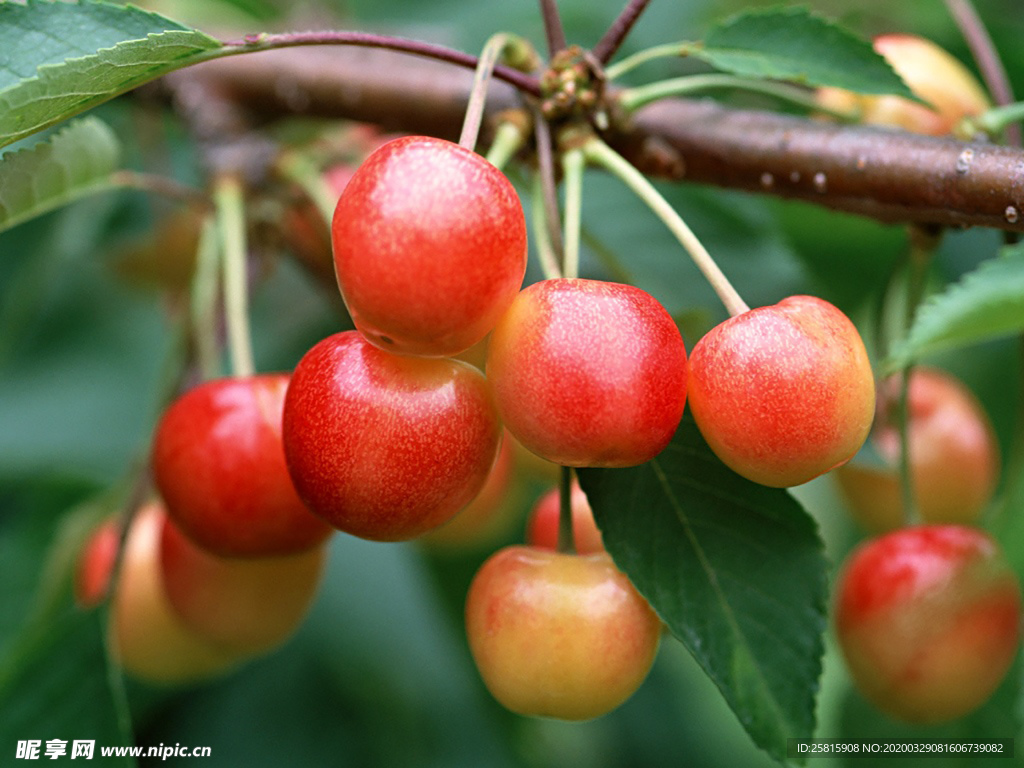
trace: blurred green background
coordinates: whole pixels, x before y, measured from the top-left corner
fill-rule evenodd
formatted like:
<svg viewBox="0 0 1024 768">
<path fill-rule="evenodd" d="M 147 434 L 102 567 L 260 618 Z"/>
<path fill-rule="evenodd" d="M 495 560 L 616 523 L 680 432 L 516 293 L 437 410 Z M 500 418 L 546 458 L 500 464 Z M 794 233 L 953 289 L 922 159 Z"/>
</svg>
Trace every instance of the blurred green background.
<svg viewBox="0 0 1024 768">
<path fill-rule="evenodd" d="M 129 684 L 130 711 L 137 744 L 211 746 L 204 766 L 755 766 L 769 764 L 681 645 L 667 638 L 648 681 L 623 708 L 594 722 L 571 724 L 512 716 L 491 700 L 472 666 L 462 631 L 462 601 L 473 570 L 499 543 L 520 540 L 527 507 L 547 487 L 541 475 L 523 476 L 512 524 L 501 541 L 458 554 L 417 544 L 381 545 L 335 535 L 327 577 L 311 615 L 287 647 L 215 681 L 173 691 Z M 107 687 L 98 620 L 70 608 L 61 574 L 97 508 L 80 505 L 122 482 L 145 457 L 154 420 L 181 346 L 166 299 L 129 257 L 174 206 L 133 192 L 95 196 L 0 235 L 0 647 L 0 764 L 11 764 L 14 740 L 85 737 L 123 745 L 117 696 Z M 880 287 L 906 245 L 903 231 L 808 206 L 708 188 L 661 187 L 752 305 L 772 303 L 793 292 L 815 293 L 833 301 L 860 323 L 869 318 Z M 507 28 L 543 44 L 540 16 L 534 3 L 383 0 L 303 4 L 262 0 L 155 0 L 142 5 L 214 33 L 320 26 L 379 29 L 478 51 L 492 32 Z M 654 218 L 611 179 L 588 174 L 583 223 L 626 267 L 637 284 L 655 294 L 682 322 L 689 347 L 706 325 L 721 318 L 717 300 Z M 343 326 L 335 303 L 293 262 L 283 258 L 267 271 L 251 301 L 258 369 L 289 370 L 312 343 Z M 943 731 L 908 731 L 877 716 L 851 690 L 830 636 L 818 709 L 819 736 L 1014 735 L 1015 690 L 1009 690 L 973 720 Z M 1022 379 L 1016 341 L 998 341 L 933 360 L 961 376 L 980 397 L 994 421 L 1005 455 L 1009 450 Z M 902 30 L 930 37 L 967 62 L 971 57 L 941 2 L 817 0 L 808 4 L 865 35 Z M 671 40 L 698 39 L 711 21 L 746 6 L 778 4 L 724 0 L 654 1 L 624 46 L 624 53 Z M 1019 0 L 976 0 L 1019 93 L 1024 93 L 1024 19 Z M 831 561 L 837 564 L 861 535 L 848 519 L 829 477 L 796 491 L 820 523 Z M 932 278 L 938 287 L 993 256 L 1002 241 L 998 233 L 971 230 L 947 235 Z M 619 0 L 564 0 L 559 3 L 569 40 L 592 45 L 622 6 Z M 148 162 L 135 101 L 123 98 L 100 109 L 140 168 Z M 181 181 L 199 181 L 198 159 L 185 137 L 167 129 L 162 161 Z M 682 61 L 655 63 L 643 73 L 652 79 L 689 70 Z M 600 258 L 586 249 L 583 275 L 608 277 Z M 53 578 L 53 604 L 40 598 Z"/>
</svg>

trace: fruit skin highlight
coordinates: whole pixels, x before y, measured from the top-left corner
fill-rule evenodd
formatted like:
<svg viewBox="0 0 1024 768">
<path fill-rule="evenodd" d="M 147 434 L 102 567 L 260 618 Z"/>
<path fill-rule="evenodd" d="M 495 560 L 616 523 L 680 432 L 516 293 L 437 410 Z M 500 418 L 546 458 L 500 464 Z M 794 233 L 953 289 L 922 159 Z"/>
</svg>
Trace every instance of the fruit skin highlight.
<svg viewBox="0 0 1024 768">
<path fill-rule="evenodd" d="M 890 533 L 862 545 L 849 557 L 839 577 L 835 612 L 836 632 L 852 678 L 864 696 L 893 717 L 915 723 L 937 723 L 959 718 L 983 704 L 1000 684 L 1011 665 L 1020 644 L 1021 596 L 1018 580 L 1004 560 L 994 541 L 978 529 L 954 525 L 913 527 Z"/>
<path fill-rule="evenodd" d="M 908 425 L 910 466 L 916 510 L 925 523 L 975 523 L 992 497 L 997 482 L 1000 462 L 998 446 L 991 423 L 977 399 L 957 378 L 937 369 L 916 366 L 912 372 L 908 394 Z M 878 533 L 902 527 L 905 517 L 899 471 L 901 447 L 898 427 L 883 413 L 873 432 L 871 442 L 886 466 L 880 467 L 850 463 L 838 469 L 835 475 L 856 520 L 868 531 Z M 898 391 L 898 378 L 887 380 L 886 386 Z"/>
<path fill-rule="evenodd" d="M 311 348 L 296 367 L 284 406 L 283 439 L 288 466 L 297 490 L 310 509 L 339 530 L 371 540 L 394 541 L 414 538 L 448 521 L 480 492 L 494 463 L 502 432 L 488 383 L 476 368 L 454 360 L 397 356 L 370 345 L 358 332 L 348 331 L 331 336 Z"/>
<path fill-rule="evenodd" d="M 520 290 L 526 269 L 527 249 L 525 218 L 516 192 L 505 176 L 481 156 L 454 143 L 430 137 L 412 136 L 392 140 L 372 153 L 350 179 L 337 204 L 332 225 L 335 270 L 342 295 L 357 327 L 371 343 L 390 352 L 429 356 L 455 355 L 481 340 L 491 330 Z"/>
<path fill-rule="evenodd" d="M 603 715 L 623 703 L 643 682 L 655 658 L 661 634 L 661 621 L 624 575 L 616 569 L 607 553 L 581 556 L 516 545 L 500 550 L 484 563 L 471 584 L 466 603 L 466 625 L 470 649 L 486 686 L 500 703 L 515 713 L 585 721 Z"/>
<path fill-rule="evenodd" d="M 288 374 L 264 374 L 246 377 L 209 380 L 183 394 L 164 412 L 155 434 L 152 457 L 155 481 L 170 515 L 181 530 L 204 549 L 224 557 L 260 557 L 298 553 L 310 549 L 324 541 L 333 529 L 308 510 L 295 491 L 286 465 L 281 436 L 284 401 L 289 379 Z"/>
<path fill-rule="evenodd" d="M 579 279 L 555 279 L 538 282 L 523 290 L 495 329 L 489 345 L 487 371 L 504 424 L 526 448 L 545 459 L 565 466 L 622 467 L 640 464 L 656 456 L 669 443 L 678 426 L 686 399 L 687 362 L 684 342 L 671 316 L 651 295 L 631 285 Z"/>
<path fill-rule="evenodd" d="M 873 375 L 864 345 L 856 328 L 840 310 L 824 300 L 808 296 L 791 296 L 775 305 L 749 310 L 716 326 L 695 345 L 690 358 L 689 405 L 701 433 L 717 456 L 734 471 L 753 481 L 775 487 L 800 485 L 846 462 L 858 451 L 869 433 L 874 414 L 875 395 Z"/>
</svg>

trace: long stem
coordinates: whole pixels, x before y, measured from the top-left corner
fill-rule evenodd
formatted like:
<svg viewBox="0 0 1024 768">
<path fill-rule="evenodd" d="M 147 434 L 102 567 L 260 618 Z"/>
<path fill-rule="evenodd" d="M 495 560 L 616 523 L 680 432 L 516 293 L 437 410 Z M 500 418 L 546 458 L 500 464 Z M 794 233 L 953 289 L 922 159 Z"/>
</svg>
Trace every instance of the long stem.
<svg viewBox="0 0 1024 768">
<path fill-rule="evenodd" d="M 329 229 L 337 202 L 338 196 L 326 181 L 321 170 L 307 155 L 294 151 L 283 152 L 277 164 L 277 168 L 284 177 L 297 184 L 306 195 L 314 204 Z"/>
<path fill-rule="evenodd" d="M 735 316 L 749 311 L 749 307 L 743 300 L 696 236 L 679 215 L 646 178 L 643 174 L 601 140 L 595 137 L 584 143 L 583 150 L 588 160 L 608 170 L 625 183 L 662 221 L 687 251 L 698 268 L 709 282 L 731 315 Z"/>
<path fill-rule="evenodd" d="M 614 64 L 608 66 L 605 70 L 606 78 L 610 81 L 614 80 L 648 62 L 662 58 L 680 58 L 688 56 L 697 48 L 697 44 L 690 42 L 680 42 L 658 45 L 645 49 L 625 58 Z"/>
<path fill-rule="evenodd" d="M 559 552 L 572 554 L 576 552 L 576 548 L 572 517 L 571 497 L 572 493 L 572 469 L 563 465 L 560 469 L 559 500 L 559 522 L 557 546 Z"/>
<path fill-rule="evenodd" d="M 473 150 L 475 147 L 484 111 L 489 83 L 495 66 L 510 39 L 509 34 L 499 32 L 491 36 L 486 43 L 480 55 L 476 69 L 460 137 L 459 144 L 467 149 Z"/>
<path fill-rule="evenodd" d="M 457 50 L 426 42 L 393 36 L 351 31 L 327 31 L 323 32 L 299 32 L 248 36 L 240 40 L 224 41 L 223 47 L 211 53 L 210 59 L 228 55 L 300 46 L 333 44 L 387 49 L 447 62 L 474 70 L 478 62 L 477 57 Z M 539 79 L 508 67 L 496 64 L 493 75 L 529 95 L 540 96 Z"/>
<path fill-rule="evenodd" d="M 628 111 L 633 111 L 654 101 L 669 97 L 696 93 L 710 90 L 735 89 L 766 95 L 794 105 L 824 113 L 845 121 L 855 121 L 856 115 L 827 108 L 817 103 L 813 94 L 805 89 L 784 83 L 751 79 L 727 74 L 686 75 L 624 90 L 620 95 L 620 105 Z"/>
<path fill-rule="evenodd" d="M 592 50 L 593 56 L 602 64 L 606 64 L 618 50 L 624 40 L 648 5 L 651 0 L 630 0 L 620 14 L 613 22 L 605 33 Z"/>
<path fill-rule="evenodd" d="M 525 144 L 527 138 L 520 126 L 513 122 L 503 120 L 496 128 L 494 139 L 486 155 L 486 159 L 499 170 L 503 169 L 511 159 Z"/>
<path fill-rule="evenodd" d="M 550 228 L 547 222 L 547 214 L 542 186 L 542 182 L 539 173 L 534 175 L 531 198 L 531 214 L 532 228 L 537 249 L 539 264 L 545 279 L 557 279 L 562 277 L 558 258 L 550 239 Z"/>
<path fill-rule="evenodd" d="M 568 46 L 556 0 L 540 0 L 540 6 L 549 55 L 553 57 Z"/>
<path fill-rule="evenodd" d="M 217 316 L 220 256 L 221 252 L 217 222 L 215 216 L 207 216 L 203 222 L 196 254 L 196 263 L 190 291 L 190 319 L 199 370 L 204 380 L 216 377 L 220 369 L 220 359 Z"/>
<path fill-rule="evenodd" d="M 969 119 L 975 125 L 990 135 L 997 135 L 1014 124 L 1024 120 L 1024 102 L 1016 102 L 990 109 L 978 116 Z"/>
<path fill-rule="evenodd" d="M 564 233 L 565 243 L 563 259 L 563 275 L 568 278 L 577 278 L 579 273 L 582 199 L 583 178 L 586 160 L 582 150 L 577 147 L 565 152 L 562 159 L 565 189 L 564 224 Z"/>
<path fill-rule="evenodd" d="M 231 174 L 223 174 L 215 180 L 214 197 L 220 231 L 222 255 L 224 299 L 232 374 L 239 377 L 250 376 L 255 371 L 248 314 L 248 287 L 246 261 L 247 252 L 244 213 L 243 188 L 239 178 Z"/>
<path fill-rule="evenodd" d="M 1012 104 L 1015 100 L 1011 84 L 1004 65 L 988 32 L 970 0 L 946 0 L 947 8 L 959 27 L 969 47 L 981 73 L 983 79 L 996 104 L 1002 105 Z M 1011 145 L 1021 146 L 1021 132 L 1018 126 L 1012 124 L 1006 134 Z"/>
<path fill-rule="evenodd" d="M 535 138 L 538 162 L 538 172 L 540 177 L 545 216 L 551 246 L 560 262 L 563 251 L 563 242 L 560 226 L 554 160 L 554 151 L 550 126 L 538 109 L 534 113 Z"/>
</svg>

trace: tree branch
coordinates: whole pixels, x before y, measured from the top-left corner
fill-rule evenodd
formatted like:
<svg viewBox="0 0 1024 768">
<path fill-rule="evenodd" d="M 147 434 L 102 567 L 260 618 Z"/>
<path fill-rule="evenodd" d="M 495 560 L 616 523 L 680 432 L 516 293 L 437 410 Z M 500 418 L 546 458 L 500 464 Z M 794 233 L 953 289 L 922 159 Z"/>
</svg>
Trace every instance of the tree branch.
<svg viewBox="0 0 1024 768">
<path fill-rule="evenodd" d="M 610 145 L 649 175 L 804 200 L 888 222 L 912 222 L 950 226 L 979 226 L 1024 232 L 1024 152 L 1018 149 L 862 127 L 841 126 L 771 113 L 733 110 L 708 101 L 672 100 L 658 102 L 638 111 L 631 123 L 606 136 Z M 442 64 L 375 49 L 315 48 L 258 53 L 209 62 L 171 74 L 164 80 L 176 95 L 207 87 L 232 100 L 259 119 L 298 114 L 376 122 L 388 130 L 418 132 L 457 140 L 472 82 L 472 73 Z M 488 114 L 522 104 L 511 85 L 494 83 L 487 99 Z"/>
</svg>

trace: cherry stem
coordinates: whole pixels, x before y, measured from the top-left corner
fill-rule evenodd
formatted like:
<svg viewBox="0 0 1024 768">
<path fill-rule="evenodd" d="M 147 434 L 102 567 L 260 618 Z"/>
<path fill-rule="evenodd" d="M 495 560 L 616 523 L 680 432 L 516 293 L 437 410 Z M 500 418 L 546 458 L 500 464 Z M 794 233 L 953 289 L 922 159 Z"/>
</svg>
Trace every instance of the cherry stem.
<svg viewBox="0 0 1024 768">
<path fill-rule="evenodd" d="M 550 126 L 539 110 L 534 109 L 534 130 L 545 220 L 549 241 L 557 260 L 561 261 L 563 250 L 562 234 L 559 224 L 559 211 L 554 162 L 554 152 Z"/>
<path fill-rule="evenodd" d="M 827 114 L 845 122 L 857 122 L 858 113 L 834 110 L 817 103 L 812 92 L 792 84 L 751 79 L 735 75 L 714 73 L 716 74 L 692 75 L 668 79 L 624 90 L 619 96 L 619 105 L 627 111 L 631 112 L 660 99 L 712 90 L 733 89 L 762 94 L 810 110 Z"/>
<path fill-rule="evenodd" d="M 1015 102 L 1010 104 L 999 106 L 988 110 L 979 116 L 966 118 L 965 122 L 971 126 L 981 130 L 991 136 L 996 136 L 1006 129 L 1009 134 L 1009 128 L 1024 119 L 1024 102 Z"/>
<path fill-rule="evenodd" d="M 1004 65 L 988 32 L 970 0 L 946 0 L 946 6 L 960 29 L 971 51 L 989 91 L 997 105 L 1004 106 L 1015 102 L 1011 84 Z M 1021 146 L 1021 131 L 1017 125 L 1009 125 L 1007 131 L 1008 142 L 1015 146 Z"/>
<path fill-rule="evenodd" d="M 682 58 L 688 56 L 696 50 L 698 45 L 691 42 L 680 42 L 676 43 L 663 44 L 645 49 L 625 58 L 614 64 L 608 66 L 605 70 L 606 79 L 611 82 L 647 62 L 661 58 Z"/>
<path fill-rule="evenodd" d="M 129 188 L 156 194 L 199 207 L 208 208 L 209 200 L 200 190 L 178 182 L 170 178 L 154 174 L 128 170 L 120 170 L 110 174 L 110 183 L 117 186 Z"/>
<path fill-rule="evenodd" d="M 613 22 L 603 36 L 593 48 L 592 53 L 596 60 L 602 64 L 606 64 L 615 54 L 651 0 L 630 0 L 620 14 Z"/>
<path fill-rule="evenodd" d="M 277 171 L 286 179 L 296 184 L 315 206 L 329 229 L 331 224 L 338 197 L 325 179 L 321 168 L 305 154 L 297 151 L 287 151 L 282 153 L 276 164 Z"/>
<path fill-rule="evenodd" d="M 533 179 L 531 199 L 531 213 L 532 229 L 537 250 L 539 264 L 545 279 L 558 279 L 562 277 L 559 260 L 550 239 L 550 230 L 548 223 L 540 174 L 536 173 Z"/>
<path fill-rule="evenodd" d="M 540 5 L 549 56 L 553 57 L 568 46 L 556 0 L 540 0 Z"/>
<path fill-rule="evenodd" d="M 579 273 L 582 201 L 583 179 L 586 161 L 583 151 L 578 148 L 567 150 L 562 156 L 563 174 L 565 189 L 564 220 L 564 233 L 565 241 L 563 259 L 563 275 L 568 278 L 577 278 Z"/>
<path fill-rule="evenodd" d="M 190 298 L 190 320 L 200 374 L 204 380 L 216 377 L 220 369 L 217 319 L 220 242 L 216 218 L 212 215 L 204 218 L 197 247 L 195 269 L 191 283 Z"/>
<path fill-rule="evenodd" d="M 558 552 L 572 554 L 576 553 L 575 539 L 573 525 L 571 498 L 572 494 L 572 471 L 571 467 L 561 466 L 560 471 L 559 498 L 559 523 L 557 545 Z"/>
<path fill-rule="evenodd" d="M 248 315 L 246 240 L 243 188 L 240 179 L 233 174 L 221 174 L 214 182 L 214 198 L 219 226 L 222 257 L 224 300 L 232 375 L 239 377 L 251 376 L 255 371 Z"/>
<path fill-rule="evenodd" d="M 213 52 L 209 58 L 217 58 L 221 56 L 309 45 L 344 45 L 387 49 L 442 61 L 470 69 L 476 69 L 478 62 L 477 57 L 451 48 L 421 41 L 393 36 L 351 31 L 328 31 L 324 32 L 299 32 L 248 36 L 240 40 L 223 41 L 224 47 Z M 524 93 L 535 96 L 541 96 L 539 79 L 507 66 L 495 65 L 493 76 L 512 85 Z"/>
<path fill-rule="evenodd" d="M 587 159 L 597 165 L 606 169 L 626 184 L 661 220 L 687 251 L 698 268 L 708 281 L 730 314 L 734 316 L 747 312 L 749 308 L 696 236 L 681 217 L 641 172 L 610 147 L 597 137 L 591 137 L 582 148 Z"/>
<path fill-rule="evenodd" d="M 461 146 L 472 151 L 475 147 L 483 117 L 488 89 L 494 68 L 510 40 L 510 35 L 500 32 L 491 36 L 485 44 L 478 61 L 459 140 Z"/>
<path fill-rule="evenodd" d="M 519 125 L 510 121 L 504 121 L 498 124 L 493 141 L 486 155 L 486 159 L 493 165 L 501 171 L 507 164 L 519 151 L 525 145 L 526 137 Z"/>
</svg>

